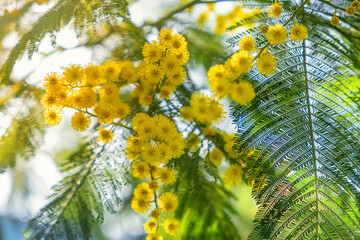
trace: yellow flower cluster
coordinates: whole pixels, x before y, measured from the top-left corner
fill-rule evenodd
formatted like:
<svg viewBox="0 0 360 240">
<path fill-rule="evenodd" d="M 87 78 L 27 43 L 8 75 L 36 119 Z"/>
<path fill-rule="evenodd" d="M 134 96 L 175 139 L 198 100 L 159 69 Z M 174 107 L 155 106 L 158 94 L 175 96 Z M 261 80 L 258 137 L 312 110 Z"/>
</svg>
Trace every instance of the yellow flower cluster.
<svg viewBox="0 0 360 240">
<path fill-rule="evenodd" d="M 244 50 L 240 50 L 240 51 L 236 53 L 229 59 L 223 64 L 214 65 L 214 66 L 210 68 L 207 74 L 211 89 L 218 97 L 222 98 L 229 94 L 234 101 L 242 105 L 247 103 L 251 101 L 255 97 L 255 93 L 254 89 L 251 84 L 247 81 L 243 80 L 238 80 L 240 73 L 245 73 L 251 70 L 252 62 L 252 57 L 249 52 Z"/>
<path fill-rule="evenodd" d="M 187 43 L 185 39 L 182 35 L 174 33 L 171 29 L 161 29 L 159 35 L 159 42 L 154 41 L 151 43 L 145 43 L 142 51 L 144 58 L 138 67 L 139 81 L 136 85 L 136 89 L 130 94 L 134 97 L 139 99 L 140 104 L 147 106 L 150 105 L 156 93 L 159 93 L 160 99 L 170 99 L 171 94 L 175 91 L 177 86 L 182 84 L 186 78 L 186 72 L 183 66 L 189 59 L 189 53 L 187 49 Z"/>
<path fill-rule="evenodd" d="M 287 39 L 287 31 L 282 24 L 276 24 L 273 26 L 271 26 L 267 28 L 266 32 L 269 43 L 275 45 L 279 45 L 284 43 Z M 306 27 L 306 26 L 296 23 L 291 29 L 291 31 L 290 38 L 295 41 L 300 41 L 305 40 L 307 39 L 308 31 Z"/>
<path fill-rule="evenodd" d="M 225 143 L 224 148 L 225 151 L 231 159 L 236 160 L 231 163 L 229 167 L 225 170 L 223 179 L 226 185 L 233 187 L 237 185 L 242 182 L 242 177 L 244 174 L 243 169 L 247 164 L 250 159 L 253 155 L 255 151 L 255 150 L 249 152 L 249 153 L 245 154 L 238 152 L 234 149 L 235 139 L 235 135 L 233 134 L 227 135 L 229 134 L 223 133 L 222 134 Z M 215 160 L 211 160 L 211 156 L 212 157 L 216 159 L 220 158 L 222 159 L 220 152 L 219 154 L 216 148 L 214 151 L 209 154 L 210 160 L 213 161 Z M 245 174 L 245 179 L 246 177 L 247 181 L 249 180 Z M 220 162 L 221 164 L 221 159 Z"/>
<path fill-rule="evenodd" d="M 229 168 L 225 170 L 223 179 L 225 183 L 231 187 L 238 185 L 241 181 L 242 179 L 242 169 L 240 165 L 238 164 L 231 164 Z"/>
<path fill-rule="evenodd" d="M 154 184 L 150 183 L 143 183 L 138 185 L 134 190 L 134 198 L 132 199 L 131 206 L 133 210 L 139 213 L 143 213 L 147 212 L 150 208 L 150 201 L 156 202 L 156 206 L 149 216 L 151 219 L 144 224 L 145 231 L 150 235 L 145 239 L 163 239 L 158 233 L 158 229 L 161 224 L 159 219 L 163 211 L 172 212 L 176 209 L 178 204 L 178 200 L 175 194 L 167 192 L 162 194 L 160 197 L 157 197 L 156 188 L 154 190 Z M 175 233 L 179 230 L 180 220 L 169 218 L 164 221 L 165 231 L 171 235 L 175 235 Z"/>
<path fill-rule="evenodd" d="M 223 151 L 218 148 L 213 149 L 212 151 L 208 153 L 208 158 L 216 167 L 220 166 L 224 157 L 224 150 L 226 154 L 231 160 L 232 164 L 225 170 L 223 179 L 226 185 L 233 187 L 239 184 L 242 180 L 243 171 L 242 169 L 246 166 L 249 159 L 252 156 L 253 152 L 245 155 L 236 151 L 234 148 L 235 140 L 234 141 L 235 134 L 228 134 L 224 132 L 220 131 L 218 132 L 223 138 L 224 143 Z"/>
<path fill-rule="evenodd" d="M 182 117 L 189 120 L 194 120 L 199 123 L 206 125 L 209 125 L 214 122 L 220 121 L 224 114 L 223 105 L 216 99 L 197 92 L 192 95 L 190 102 L 190 106 L 185 106 L 181 109 Z"/>
<path fill-rule="evenodd" d="M 66 68 L 62 75 L 55 73 L 48 74 L 44 79 L 46 91 L 41 100 L 41 102 L 45 110 L 44 115 L 47 124 L 52 126 L 60 123 L 62 117 L 61 110 L 66 107 L 72 108 L 78 111 L 71 117 L 71 126 L 78 131 L 84 131 L 89 128 L 91 121 L 91 117 L 96 117 L 99 123 L 106 125 L 112 123 L 116 120 L 120 121 L 130 114 L 130 108 L 128 104 L 120 101 L 119 96 L 119 86 L 136 81 L 136 71 L 132 64 L 130 66 L 128 61 L 120 62 L 109 61 L 99 66 L 93 65 L 89 65 L 84 68 L 78 65 L 72 65 Z M 106 143 L 112 140 L 113 133 L 101 127 L 99 133 L 100 135 L 99 140 Z"/>
<path fill-rule="evenodd" d="M 251 36 L 243 36 L 239 42 L 239 46 L 240 50 L 232 55 L 225 63 L 216 65 L 210 68 L 207 74 L 211 89 L 218 96 L 222 98 L 229 94 L 234 101 L 241 105 L 243 105 L 251 101 L 255 96 L 254 89 L 250 83 L 241 79 L 241 75 L 248 73 L 252 68 L 255 60 L 256 60 L 257 70 L 263 75 L 267 77 L 275 73 L 277 66 L 276 58 L 268 51 L 269 45 L 265 45 L 262 49 L 257 52 L 256 40 Z M 275 45 L 283 44 L 287 39 L 288 32 L 282 24 L 276 24 L 273 26 L 262 25 L 259 32 L 267 34 L 268 43 Z M 307 39 L 308 32 L 307 28 L 303 25 L 297 23 L 292 27 L 290 36 L 293 41 L 301 41 Z M 269 16 L 279 18 L 282 12 L 282 7 L 283 5 L 276 1 L 270 6 L 269 12 Z"/>
<path fill-rule="evenodd" d="M 178 132 L 175 123 L 164 115 L 155 115 L 151 117 L 145 113 L 138 113 L 133 117 L 132 122 L 133 129 L 136 133 L 128 138 L 128 142 L 126 152 L 129 159 L 134 160 L 132 167 L 132 173 L 134 177 L 141 179 L 150 178 L 150 182 L 139 185 L 135 188 L 131 206 L 135 212 L 142 213 L 147 212 L 150 208 L 150 203 L 152 200 L 155 204 L 155 208 L 150 215 L 153 219 L 148 221 L 145 225 L 145 231 L 149 234 L 147 239 L 156 239 L 161 237 L 157 233 L 161 211 L 172 212 L 177 208 L 178 200 L 175 194 L 168 192 L 164 193 L 158 198 L 156 191 L 160 189 L 159 181 L 166 185 L 173 183 L 176 179 L 176 174 L 173 169 L 164 166 L 173 158 L 178 158 L 184 153 L 185 143 L 181 133 Z M 166 232 L 172 235 L 178 230 L 179 221 L 174 219 L 169 219 L 164 222 Z"/>
<path fill-rule="evenodd" d="M 128 158 L 132 160 L 137 160 L 140 158 L 147 163 L 155 166 L 168 163 L 170 159 L 180 157 L 183 153 L 185 144 L 181 133 L 178 132 L 175 123 L 164 115 L 157 114 L 152 117 L 144 113 L 138 113 L 133 117 L 132 124 L 133 128 L 136 133 L 128 139 L 128 144 L 126 150 Z"/>
<path fill-rule="evenodd" d="M 270 44 L 277 45 L 283 44 L 287 39 L 287 31 L 283 25 L 279 24 L 275 24 L 274 26 L 265 26 L 261 27 L 261 32 L 267 34 L 267 37 Z M 297 41 L 301 41 L 307 39 L 307 35 L 308 33 L 307 29 L 304 25 L 296 24 L 292 27 L 291 31 L 291 35 L 290 36 L 292 40 Z M 284 6 L 279 2 L 275 1 L 269 8 L 268 12 L 270 17 L 275 17 L 279 19 L 281 14 L 283 11 L 282 7 Z"/>
<path fill-rule="evenodd" d="M 187 49 L 187 43 L 185 39 L 182 35 L 173 33 L 171 29 L 163 29 L 160 31 L 159 42 L 146 43 L 143 48 L 143 53 L 144 59 L 139 63 L 137 68 L 135 68 L 133 62 L 127 60 L 118 62 L 112 61 L 108 61 L 99 66 L 91 65 L 84 67 L 77 65 L 71 65 L 64 70 L 63 74 L 53 73 L 48 74 L 44 80 L 45 84 L 46 92 L 43 96 L 41 102 L 45 109 L 44 113 L 45 119 L 47 124 L 52 126 L 60 123 L 62 116 L 61 110 L 65 107 L 73 108 L 78 111 L 72 116 L 71 125 L 76 131 L 84 131 L 88 129 L 91 123 L 91 117 L 96 117 L 98 122 L 105 125 L 112 124 L 119 124 L 119 122 L 130 114 L 130 108 L 128 104 L 119 100 L 119 92 L 120 88 L 129 84 L 135 85 L 135 89 L 131 92 L 131 96 L 139 100 L 140 104 L 147 106 L 151 104 L 157 93 L 160 99 L 164 98 L 169 99 L 171 95 L 176 89 L 177 86 L 183 83 L 186 78 L 186 72 L 183 66 L 189 59 L 189 53 Z M 111 142 L 113 136 L 112 132 L 103 127 L 99 129 L 99 140 L 105 143 Z"/>
</svg>

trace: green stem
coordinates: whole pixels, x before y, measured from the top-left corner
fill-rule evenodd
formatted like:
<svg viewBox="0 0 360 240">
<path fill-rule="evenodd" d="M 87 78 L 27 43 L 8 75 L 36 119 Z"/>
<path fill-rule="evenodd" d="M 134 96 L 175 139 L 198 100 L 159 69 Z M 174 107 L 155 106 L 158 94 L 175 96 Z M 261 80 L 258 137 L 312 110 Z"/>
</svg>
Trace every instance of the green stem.
<svg viewBox="0 0 360 240">
<path fill-rule="evenodd" d="M 321 2 L 332 7 L 336 9 L 342 10 L 342 11 L 346 12 L 346 9 L 338 6 L 330 2 L 332 1 L 329 1 L 329 2 L 322 0 L 318 0 Z M 355 13 L 354 16 L 360 17 L 360 14 Z"/>
</svg>

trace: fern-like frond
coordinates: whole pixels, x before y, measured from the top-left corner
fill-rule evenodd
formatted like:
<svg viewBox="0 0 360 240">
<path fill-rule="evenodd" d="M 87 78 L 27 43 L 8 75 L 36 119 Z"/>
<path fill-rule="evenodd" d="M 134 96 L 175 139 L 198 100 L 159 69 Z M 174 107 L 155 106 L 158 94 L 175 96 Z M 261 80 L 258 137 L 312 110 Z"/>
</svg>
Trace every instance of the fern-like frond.
<svg viewBox="0 0 360 240">
<path fill-rule="evenodd" d="M 34 107 L 29 109 L 27 114 L 21 114 L 16 118 L 13 119 L 11 124 L 5 135 L 0 139 L 0 170 L 9 167 L 15 167 L 16 161 L 19 158 L 27 159 L 33 156 L 38 148 L 42 142 L 45 125 L 43 122 L 43 117 L 40 111 L 39 106 Z"/>
<path fill-rule="evenodd" d="M 91 239 L 92 233 L 92 227 L 96 222 L 102 223 L 104 219 L 104 213 L 109 212 L 116 213 L 120 208 L 121 200 L 120 195 L 122 187 L 128 183 L 127 177 L 129 168 L 129 163 L 122 157 L 123 153 L 111 145 L 103 146 L 97 146 L 96 143 L 84 144 L 64 162 L 60 163 L 62 171 L 68 175 L 58 184 L 54 188 L 54 193 L 50 198 L 50 203 L 42 209 L 38 216 L 29 222 L 29 224 L 26 235 L 29 239 Z"/>
<path fill-rule="evenodd" d="M 308 39 L 301 42 L 288 41 L 284 44 L 271 50 L 278 60 L 277 72 L 267 79 L 254 70 L 248 76 L 254 83 L 257 96 L 251 104 L 243 107 L 233 104 L 233 118 L 238 127 L 238 138 L 237 145 L 240 150 L 252 148 L 259 150 L 259 156 L 253 164 L 260 169 L 261 177 L 255 179 L 258 186 L 264 186 L 261 190 L 253 192 L 259 206 L 259 210 L 255 218 L 255 227 L 248 239 L 360 239 L 360 146 L 359 142 L 360 126 L 359 109 L 353 99 L 358 90 L 353 87 L 351 76 L 356 74 L 353 63 L 359 48 L 357 34 L 346 34 L 358 29 L 358 22 L 352 23 L 351 18 L 336 27 L 332 27 L 328 22 L 331 17 L 327 5 L 314 3 L 302 10 L 295 21 L 307 25 L 309 32 Z M 257 40 L 265 42 L 265 36 L 259 34 Z M 230 44 L 235 44 L 239 37 L 229 39 Z M 267 24 L 273 24 L 269 18 Z M 280 23 L 286 20 L 280 18 Z M 252 30 L 247 34 L 254 34 Z"/>
<path fill-rule="evenodd" d="M 195 152 L 191 157 L 186 154 L 182 156 L 178 164 L 181 164 L 178 178 L 175 184 L 175 189 L 179 197 L 179 205 L 174 216 L 178 219 L 182 219 L 181 228 L 183 229 L 181 239 L 191 240 L 200 239 L 232 239 L 237 240 L 241 239 L 239 235 L 236 227 L 230 216 L 237 213 L 229 200 L 237 198 L 231 192 L 225 189 L 223 185 L 208 181 L 201 170 L 201 158 L 198 156 L 199 152 Z"/>
</svg>

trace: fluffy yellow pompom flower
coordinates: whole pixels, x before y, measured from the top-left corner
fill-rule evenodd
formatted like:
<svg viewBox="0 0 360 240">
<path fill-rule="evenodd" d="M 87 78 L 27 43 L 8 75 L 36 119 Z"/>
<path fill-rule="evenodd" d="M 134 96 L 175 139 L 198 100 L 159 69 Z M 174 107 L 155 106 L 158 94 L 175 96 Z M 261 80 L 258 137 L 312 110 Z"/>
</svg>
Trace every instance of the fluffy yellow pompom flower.
<svg viewBox="0 0 360 240">
<path fill-rule="evenodd" d="M 100 123 L 107 124 L 112 122 L 114 117 L 114 108 L 112 105 L 105 103 L 101 102 L 97 104 L 96 104 L 94 108 L 94 112 L 95 114 L 98 118 L 98 120 Z"/>
<path fill-rule="evenodd" d="M 132 200 L 131 205 L 132 209 L 136 212 L 139 213 L 143 213 L 147 212 L 150 208 L 150 202 L 146 200 L 148 199 L 139 198 L 135 198 L 135 196 Z"/>
<path fill-rule="evenodd" d="M 220 120 L 224 113 L 225 113 L 221 103 L 216 99 L 214 99 L 209 96 L 205 96 L 204 94 L 196 93 L 194 94 L 193 94 L 190 101 L 193 115 L 194 119 L 195 119 L 199 122 L 206 125 L 212 123 L 212 122 Z"/>
<path fill-rule="evenodd" d="M 143 60 L 147 63 L 155 63 L 160 61 L 164 55 L 165 53 L 165 48 L 155 41 L 151 42 L 153 43 L 145 43 L 143 47 L 142 51 L 144 58 Z"/>
<path fill-rule="evenodd" d="M 134 83 L 138 80 L 138 76 L 139 77 L 136 69 L 132 61 L 127 60 L 122 62 L 123 67 L 120 74 L 120 78 L 121 82 L 126 83 Z"/>
<path fill-rule="evenodd" d="M 172 54 L 177 58 L 180 65 L 184 65 L 187 61 L 188 62 L 190 55 L 188 51 L 187 50 L 183 51 L 179 51 L 171 50 L 171 49 L 169 50 L 170 54 Z"/>
<path fill-rule="evenodd" d="M 84 70 L 85 80 L 84 78 L 83 85 L 88 86 L 94 86 L 105 82 L 102 70 L 100 67 L 92 64 L 91 64 L 87 66 L 86 67 Z"/>
<path fill-rule="evenodd" d="M 253 99 L 254 99 L 255 95 L 254 89 L 250 83 L 246 81 L 241 81 L 240 83 L 236 84 L 234 84 L 231 88 L 230 94 L 233 101 L 237 102 L 238 104 L 243 105 L 249 102 Z"/>
<path fill-rule="evenodd" d="M 155 234 L 156 232 L 157 225 L 157 221 L 153 219 L 152 219 L 148 221 L 144 224 L 144 227 L 145 231 L 149 234 Z"/>
<path fill-rule="evenodd" d="M 150 176 L 150 172 L 149 165 L 146 163 L 142 161 L 137 161 L 139 162 L 134 162 L 132 165 L 132 175 L 137 178 L 142 179 Z"/>
<path fill-rule="evenodd" d="M 95 91 L 89 87 L 83 87 L 79 90 L 78 94 L 79 93 L 81 101 L 79 107 L 82 108 L 90 108 L 94 106 L 96 104 L 97 100 L 97 95 Z"/>
<path fill-rule="evenodd" d="M 60 123 L 62 118 L 62 114 L 60 108 L 49 108 L 51 109 L 46 109 L 44 112 L 44 117 L 47 125 L 53 126 L 58 124 Z"/>
<path fill-rule="evenodd" d="M 65 82 L 70 85 L 73 86 L 80 86 L 83 80 L 84 74 L 84 72 L 80 65 L 70 65 L 69 67 L 65 69 L 64 73 L 63 73 L 65 77 Z"/>
<path fill-rule="evenodd" d="M 251 36 L 244 36 L 239 42 L 240 51 L 241 50 L 249 51 L 251 52 L 255 51 L 256 48 L 255 43 L 255 39 Z"/>
<path fill-rule="evenodd" d="M 231 56 L 230 60 L 230 64 L 235 70 L 239 75 L 242 74 L 246 73 L 250 71 L 253 63 L 252 58 L 248 51 L 241 50 Z"/>
<path fill-rule="evenodd" d="M 57 88 L 56 87 L 56 92 L 57 104 L 61 106 L 64 105 L 68 104 L 68 99 L 69 101 L 68 97 L 70 90 L 71 89 L 65 86 Z"/>
<path fill-rule="evenodd" d="M 192 108 L 188 106 L 183 106 L 180 111 L 181 117 L 184 119 L 192 121 L 193 119 Z"/>
<path fill-rule="evenodd" d="M 84 131 L 89 128 L 89 126 L 91 122 L 90 116 L 86 116 L 85 113 L 81 112 L 76 112 L 71 119 L 71 124 L 72 128 L 76 130 L 76 131 L 80 131 L 80 132 Z"/>
<path fill-rule="evenodd" d="M 335 26 L 336 24 L 337 26 L 340 22 L 340 21 L 338 17 L 334 15 L 330 20 L 330 23 Z"/>
<path fill-rule="evenodd" d="M 116 84 L 112 83 L 114 82 L 110 82 L 108 83 L 103 85 L 99 92 L 100 100 L 100 101 L 105 102 L 111 103 L 117 101 L 119 97 L 118 98 L 119 93 L 119 89 Z"/>
<path fill-rule="evenodd" d="M 146 142 L 148 143 L 145 143 L 141 150 L 141 156 L 143 159 L 145 161 L 151 164 L 156 165 L 161 163 L 160 153 L 159 148 L 157 145 Z"/>
<path fill-rule="evenodd" d="M 287 37 L 287 32 L 283 25 L 279 24 L 274 25 L 276 26 L 271 26 L 269 27 L 267 32 L 268 36 L 268 39 L 269 43 L 277 45 L 279 44 L 283 44 L 286 41 Z"/>
<path fill-rule="evenodd" d="M 273 55 L 272 53 L 268 52 L 269 53 L 264 53 L 260 55 L 257 61 L 257 69 L 259 72 L 267 77 L 275 73 L 277 65 L 276 59 Z"/>
<path fill-rule="evenodd" d="M 149 188 L 149 184 L 147 183 L 141 183 L 143 184 L 139 184 L 134 190 L 134 197 L 137 198 L 145 199 L 149 201 L 152 199 L 154 192 Z"/>
<path fill-rule="evenodd" d="M 44 79 L 45 84 L 44 85 L 46 89 L 51 89 L 57 86 L 61 83 L 61 76 L 57 73 L 51 72 L 53 73 L 47 74 L 47 75 Z"/>
<path fill-rule="evenodd" d="M 174 34 L 172 38 L 169 42 L 170 44 L 170 48 L 172 48 L 172 49 L 180 52 L 182 51 L 186 51 L 187 49 L 187 40 L 186 42 L 185 37 L 179 34 Z"/>
<path fill-rule="evenodd" d="M 177 134 L 177 129 L 175 124 L 173 120 L 165 116 L 160 114 L 156 114 L 153 118 L 153 122 L 155 126 L 156 130 L 156 138 L 160 140 L 167 141 L 169 141 L 172 137 L 173 136 Z"/>
<path fill-rule="evenodd" d="M 122 68 L 122 67 L 118 62 L 112 61 L 108 61 L 104 63 L 100 66 L 100 67 L 104 77 L 106 81 L 116 80 L 119 78 L 119 74 Z"/>
<path fill-rule="evenodd" d="M 146 74 L 146 78 L 147 82 L 153 85 L 155 85 L 162 81 L 164 77 L 164 73 L 160 66 L 154 64 L 150 64 L 145 67 Z"/>
<path fill-rule="evenodd" d="M 147 162 L 153 164 L 160 164 L 160 154 L 159 147 L 155 145 L 148 142 L 146 143 L 145 143 L 141 150 L 141 156 L 145 162 Z"/>
<path fill-rule="evenodd" d="M 212 66 L 207 73 L 208 79 L 208 80 L 210 83 L 217 80 L 222 81 L 226 78 L 226 70 L 224 66 L 225 65 L 219 64 Z"/>
<path fill-rule="evenodd" d="M 224 79 L 220 80 L 221 79 L 217 79 L 210 82 L 210 86 L 212 91 L 213 92 L 220 98 L 221 98 L 225 97 L 228 92 L 231 85 L 228 79 Z"/>
<path fill-rule="evenodd" d="M 169 234 L 171 235 L 175 235 L 179 230 L 180 221 L 176 219 L 168 218 L 164 223 L 165 227 L 165 231 Z"/>
<path fill-rule="evenodd" d="M 159 98 L 160 100 L 165 99 L 170 100 L 172 94 L 176 89 L 176 88 L 164 86 L 164 87 L 161 88 L 159 92 Z"/>
<path fill-rule="evenodd" d="M 166 57 L 162 59 L 160 66 L 162 71 L 167 75 L 172 75 L 175 73 L 179 72 L 179 68 L 181 68 L 181 65 L 180 65 L 178 60 L 176 56 L 172 54 L 167 54 L 167 56 Z"/>
<path fill-rule="evenodd" d="M 280 3 L 276 1 L 270 6 L 270 7 L 268 11 L 269 16 L 271 17 L 275 17 L 279 19 L 280 16 L 283 10 L 283 5 Z"/>
<path fill-rule="evenodd" d="M 133 160 L 135 160 L 139 158 L 141 153 L 141 149 L 144 143 L 144 141 L 133 135 L 129 137 L 127 141 L 126 153 L 128 157 L 128 159 Z"/>
<path fill-rule="evenodd" d="M 167 29 L 162 29 L 160 30 L 158 40 L 160 40 L 161 44 L 165 45 L 166 46 L 173 38 L 173 31 L 169 28 L 165 28 Z"/>
<path fill-rule="evenodd" d="M 216 166 L 218 167 L 221 163 L 224 156 L 222 152 L 217 148 L 215 149 L 211 152 L 209 154 L 209 158 L 212 163 Z"/>
<path fill-rule="evenodd" d="M 160 168 L 157 174 L 157 176 L 163 184 L 167 185 L 172 183 L 176 180 L 176 176 L 175 172 L 171 169 L 166 167 L 162 168 Z"/>
<path fill-rule="evenodd" d="M 292 40 L 297 41 L 301 41 L 307 39 L 308 31 L 306 27 L 302 24 L 299 24 L 297 23 L 292 27 L 290 36 Z"/>
<path fill-rule="evenodd" d="M 181 133 L 178 133 L 174 135 L 169 139 L 169 143 L 168 144 L 171 150 L 172 154 L 174 158 L 178 158 L 182 156 L 184 152 L 185 144 L 185 142 L 183 138 Z"/>
<path fill-rule="evenodd" d="M 42 96 L 41 101 L 42 106 L 46 109 L 52 108 L 58 106 L 58 102 L 56 94 L 56 92 L 52 91 L 48 91 Z"/>
<path fill-rule="evenodd" d="M 242 170 L 239 164 L 231 164 L 229 168 L 225 170 L 223 179 L 225 183 L 231 187 L 238 185 L 241 182 L 242 178 Z"/>
<path fill-rule="evenodd" d="M 168 192 L 164 193 L 159 197 L 159 199 L 160 200 L 159 204 L 161 208 L 162 209 L 168 212 L 174 212 L 178 205 L 178 200 L 175 194 Z"/>
<path fill-rule="evenodd" d="M 224 68 L 224 65 L 217 64 L 219 65 L 215 65 L 210 68 L 207 74 L 211 89 L 219 98 L 221 98 L 225 97 L 228 92 L 228 90 L 230 86 L 229 80 L 228 80 L 225 67 Z"/>
<path fill-rule="evenodd" d="M 105 143 L 107 143 L 111 141 L 112 141 L 113 136 L 114 134 L 109 130 L 107 130 L 103 127 L 102 126 L 99 130 L 99 141 L 101 141 Z"/>
<path fill-rule="evenodd" d="M 118 102 L 120 103 L 115 104 L 114 107 L 114 118 L 124 119 L 126 117 L 130 114 L 131 110 L 130 111 L 130 106 L 126 103 Z"/>
</svg>

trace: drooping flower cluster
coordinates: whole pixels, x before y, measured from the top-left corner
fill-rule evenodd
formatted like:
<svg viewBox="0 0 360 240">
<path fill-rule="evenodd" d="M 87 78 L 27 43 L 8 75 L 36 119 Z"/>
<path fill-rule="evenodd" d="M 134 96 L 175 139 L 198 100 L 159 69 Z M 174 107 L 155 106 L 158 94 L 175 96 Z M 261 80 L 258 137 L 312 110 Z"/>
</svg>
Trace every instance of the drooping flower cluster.
<svg viewBox="0 0 360 240">
<path fill-rule="evenodd" d="M 158 230 L 161 225 L 169 235 L 174 235 L 179 229 L 180 221 L 168 216 L 164 220 L 160 217 L 173 212 L 177 209 L 179 203 L 176 194 L 169 191 L 163 191 L 162 186 L 173 184 L 178 177 L 172 163 L 179 159 L 187 149 L 193 150 L 202 147 L 200 136 L 209 140 L 216 135 L 222 135 L 221 143 L 208 154 L 207 159 L 216 166 L 220 165 L 225 156 L 232 163 L 224 176 L 224 182 L 232 187 L 240 183 L 243 175 L 242 170 L 247 159 L 241 156 L 233 149 L 234 143 L 234 137 L 214 128 L 212 124 L 219 122 L 225 114 L 223 106 L 216 97 L 208 96 L 198 93 L 193 93 L 189 102 L 176 109 L 183 119 L 194 121 L 201 132 L 196 134 L 190 133 L 185 141 L 182 133 L 178 132 L 177 126 L 174 120 L 162 114 L 161 106 L 154 106 L 162 100 L 172 100 L 171 96 L 178 86 L 182 84 L 187 76 L 184 65 L 189 59 L 186 40 L 182 35 L 176 34 L 169 29 L 162 29 L 156 42 L 145 43 L 142 50 L 143 60 L 136 63 L 127 60 L 118 62 L 108 61 L 101 65 L 89 65 L 85 67 L 74 65 L 67 67 L 62 74 L 52 73 L 45 78 L 45 85 L 46 91 L 41 101 L 45 109 L 44 115 L 48 125 L 57 125 L 61 120 L 61 111 L 65 108 L 71 108 L 76 111 L 70 121 L 73 128 L 78 131 L 84 131 L 90 128 L 91 121 L 95 119 L 100 125 L 98 129 L 98 140 L 106 144 L 113 140 L 114 135 L 113 129 L 117 127 L 125 127 L 134 133 L 127 139 L 126 154 L 128 159 L 132 161 L 131 172 L 134 177 L 143 181 L 135 187 L 131 207 L 136 213 L 145 213 L 151 210 L 150 220 L 145 223 L 144 227 L 148 235 L 147 240 L 163 239 Z M 229 93 L 236 102 L 244 104 L 255 97 L 254 89 L 248 81 L 236 81 L 240 75 L 249 71 L 252 67 L 252 55 L 256 49 L 255 41 L 251 36 L 243 39 L 239 45 L 242 49 L 224 64 L 214 66 L 210 75 L 215 79 L 212 83 L 216 87 L 218 95 L 222 97 Z M 128 101 L 120 101 L 120 91 L 127 89 L 132 97 L 131 101 L 138 104 L 132 113 Z M 239 167 L 240 171 L 233 171 L 234 165 Z M 222 84 L 219 79 L 227 79 Z M 154 99 L 160 99 L 154 103 Z"/>
<path fill-rule="evenodd" d="M 172 212 L 177 208 L 178 202 L 176 195 L 167 191 L 160 195 L 156 192 L 161 189 L 161 184 L 166 185 L 172 184 L 176 179 L 176 172 L 170 167 L 165 165 L 171 160 L 179 157 L 184 153 L 185 143 L 182 134 L 178 132 L 174 121 L 162 114 L 154 114 L 149 108 L 155 98 L 168 100 L 177 87 L 185 81 L 187 75 L 184 66 L 189 58 L 189 54 L 185 38 L 169 29 L 161 29 L 159 36 L 159 42 L 146 43 L 143 47 L 143 60 L 135 64 L 127 60 L 118 62 L 108 61 L 101 65 L 89 65 L 85 67 L 74 65 L 67 67 L 62 74 L 51 73 L 44 79 L 46 91 L 42 98 L 41 102 L 45 109 L 44 114 L 47 125 L 55 125 L 61 122 L 62 109 L 71 108 L 77 110 L 71 119 L 71 126 L 78 131 L 85 131 L 90 127 L 91 118 L 95 118 L 100 125 L 98 129 L 98 140 L 104 143 L 109 143 L 115 134 L 111 131 L 117 126 L 129 128 L 136 133 L 127 139 L 126 151 L 128 159 L 133 160 L 132 173 L 134 177 L 141 179 L 149 178 L 149 181 L 136 186 L 131 206 L 137 213 L 143 213 L 151 209 L 151 201 L 155 203 L 155 207 L 150 215 L 152 219 L 145 224 L 145 229 L 149 234 L 148 239 L 161 239 L 157 232 L 160 223 L 159 218 L 162 212 Z M 145 107 L 131 114 L 130 106 L 124 101 L 120 101 L 120 92 L 123 87 L 127 89 L 133 89 L 130 93 L 134 100 Z M 165 230 L 172 236 L 178 231 L 180 222 L 176 219 L 169 218 L 164 222 Z M 124 125 L 122 121 L 128 117 L 127 121 L 132 118 L 132 128 Z M 212 106 L 214 110 L 222 112 L 222 108 L 214 102 Z"/>
<path fill-rule="evenodd" d="M 165 166 L 171 159 L 180 157 L 184 152 L 185 143 L 181 133 L 178 132 L 175 123 L 164 115 L 155 115 L 151 117 L 145 113 L 138 113 L 133 117 L 132 124 L 134 130 L 136 134 L 129 137 L 126 151 L 128 158 L 134 161 L 132 165 L 132 173 L 134 177 L 141 179 L 150 178 L 150 182 L 139 185 L 134 189 L 134 196 L 132 200 L 132 206 L 133 210 L 139 213 L 146 213 L 151 207 L 150 201 L 154 201 L 155 208 L 150 216 L 153 218 L 145 224 L 145 229 L 149 235 L 148 238 L 151 239 L 157 235 L 157 231 L 159 224 L 159 219 L 161 211 L 172 212 L 177 208 L 178 200 L 175 194 L 168 192 L 163 193 L 159 198 L 156 192 L 160 187 L 159 181 L 165 185 L 173 183 L 176 178 L 176 174 L 174 170 Z M 174 219 L 169 219 L 165 221 L 165 230 L 172 235 L 178 230 L 179 221 Z"/>
<path fill-rule="evenodd" d="M 168 163 L 170 159 L 179 157 L 183 154 L 184 142 L 182 134 L 178 132 L 175 123 L 164 115 L 155 115 L 151 117 L 145 113 L 138 113 L 133 117 L 132 124 L 133 128 L 136 133 L 128 139 L 128 145 L 126 150 L 128 158 L 132 160 L 137 160 L 140 158 L 149 164 L 156 166 Z"/>
</svg>

